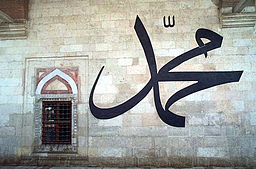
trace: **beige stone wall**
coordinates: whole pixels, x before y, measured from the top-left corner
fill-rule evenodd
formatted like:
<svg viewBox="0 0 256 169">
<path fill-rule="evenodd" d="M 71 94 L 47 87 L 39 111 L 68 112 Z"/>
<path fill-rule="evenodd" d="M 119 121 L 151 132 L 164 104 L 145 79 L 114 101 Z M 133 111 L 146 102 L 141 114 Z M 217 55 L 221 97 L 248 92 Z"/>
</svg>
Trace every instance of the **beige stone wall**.
<svg viewBox="0 0 256 169">
<path fill-rule="evenodd" d="M 158 165 L 162 166 L 185 165 L 232 165 L 255 166 L 256 138 L 255 77 L 255 67 L 256 43 L 255 27 L 243 28 L 221 29 L 218 17 L 218 8 L 209 0 L 65 0 L 31 0 L 29 10 L 28 36 L 27 40 L 14 40 L 0 41 L 0 155 L 6 159 L 13 157 L 33 157 L 35 101 L 35 68 L 52 68 L 79 67 L 78 135 L 78 155 L 90 164 L 95 164 L 99 158 L 104 164 L 121 165 Z M 173 70 L 180 71 L 221 71 L 244 70 L 239 83 L 233 83 L 222 85 L 193 94 L 175 103 L 171 108 L 175 113 L 186 116 L 186 128 L 171 127 L 163 123 L 158 116 L 155 108 L 152 90 L 145 99 L 125 114 L 110 120 L 99 120 L 93 117 L 89 110 L 88 102 L 89 94 L 93 83 L 101 67 L 106 66 L 97 86 L 94 100 L 98 106 L 109 107 L 120 104 L 141 90 L 150 78 L 149 71 L 144 53 L 133 28 L 137 14 L 141 18 L 150 36 L 157 60 L 158 69 L 175 57 L 197 46 L 195 39 L 195 33 L 198 28 L 207 28 L 217 32 L 224 37 L 222 47 L 208 53 L 209 57 L 199 56 L 186 62 Z M 161 98 L 163 105 L 170 96 L 191 83 L 185 82 L 165 82 L 160 85 Z M 172 28 L 164 28 L 162 18 L 170 15 L 175 15 L 176 25 Z M 80 59 L 73 61 L 74 55 Z"/>
</svg>

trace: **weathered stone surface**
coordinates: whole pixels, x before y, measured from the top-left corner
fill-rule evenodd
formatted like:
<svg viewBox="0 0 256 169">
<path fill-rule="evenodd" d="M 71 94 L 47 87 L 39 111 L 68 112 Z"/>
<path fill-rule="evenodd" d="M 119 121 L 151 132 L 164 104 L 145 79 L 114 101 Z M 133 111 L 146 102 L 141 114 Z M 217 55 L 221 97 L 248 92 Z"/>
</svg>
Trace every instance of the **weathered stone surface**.
<svg viewBox="0 0 256 169">
<path fill-rule="evenodd" d="M 105 0 L 40 1 L 30 0 L 29 11 L 28 37 L 24 40 L 14 40 L 0 41 L 0 163 L 15 163 L 35 165 L 73 165 L 126 166 L 190 167 L 196 166 L 209 167 L 216 166 L 221 167 L 230 166 L 255 167 L 255 137 L 256 133 L 255 80 L 255 60 L 256 48 L 255 27 L 224 29 L 220 28 L 218 7 L 209 0 L 187 0 L 183 1 L 173 0 Z M 186 117 L 186 128 L 178 128 L 166 125 L 158 116 L 154 101 L 153 90 L 140 102 L 129 111 L 118 117 L 107 120 L 96 119 L 90 112 L 88 103 L 91 88 L 101 68 L 105 66 L 97 85 L 94 96 L 95 104 L 100 107 L 107 108 L 119 105 L 131 98 L 143 88 L 151 77 L 148 64 L 142 47 L 133 28 L 137 14 L 140 17 L 150 37 L 156 59 L 157 70 L 176 57 L 189 50 L 198 46 L 194 38 L 197 28 L 207 28 L 219 33 L 224 38 L 221 48 L 209 51 L 207 59 L 202 55 L 182 63 L 170 71 L 233 71 L 244 70 L 243 74 L 239 82 L 221 85 L 192 94 L 178 101 L 168 109 L 174 113 Z M 77 117 L 74 135 L 78 150 L 76 154 L 66 154 L 65 158 L 61 154 L 54 154 L 46 152 L 35 155 L 34 146 L 39 143 L 34 138 L 41 138 L 41 128 L 35 128 L 36 124 L 42 122 L 37 120 L 41 112 L 37 112 L 40 106 L 35 94 L 36 84 L 36 70 L 42 68 L 74 68 L 78 68 L 77 84 L 78 88 L 77 105 Z M 181 82 L 160 82 L 160 95 L 163 108 L 168 99 L 176 92 L 194 83 Z M 163 23 L 163 16 L 175 15 L 176 25 L 171 28 L 164 28 Z M 52 89 L 60 88 L 57 84 Z M 247 12 L 255 9 L 251 7 Z M 226 13 L 232 9 L 225 9 Z M 21 161 L 20 157 L 27 157 Z"/>
</svg>

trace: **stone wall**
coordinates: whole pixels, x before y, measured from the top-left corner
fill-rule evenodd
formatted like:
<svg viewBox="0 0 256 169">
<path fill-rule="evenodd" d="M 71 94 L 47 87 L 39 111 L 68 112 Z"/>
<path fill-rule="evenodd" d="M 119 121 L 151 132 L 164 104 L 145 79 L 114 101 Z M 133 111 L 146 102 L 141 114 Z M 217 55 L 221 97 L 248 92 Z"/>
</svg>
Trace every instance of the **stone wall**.
<svg viewBox="0 0 256 169">
<path fill-rule="evenodd" d="M 209 0 L 69 0 L 30 0 L 29 11 L 28 38 L 24 40 L 14 40 L 0 41 L 0 144 L 1 163 L 55 164 L 60 163 L 68 165 L 72 164 L 142 166 L 256 166 L 256 136 L 255 79 L 255 64 L 256 46 L 255 27 L 224 29 L 220 28 L 218 8 Z M 209 52 L 207 59 L 202 55 L 186 62 L 174 69 L 174 71 L 229 71 L 244 70 L 243 75 L 238 83 L 231 83 L 218 86 L 190 95 L 175 103 L 171 108 L 173 112 L 186 117 L 186 127 L 182 128 L 171 127 L 162 122 L 156 112 L 152 91 L 137 105 L 129 111 L 122 115 L 110 120 L 101 120 L 94 118 L 90 112 L 88 103 L 89 93 L 96 77 L 102 66 L 105 66 L 96 89 L 94 100 L 97 105 L 103 107 L 111 107 L 119 104 L 127 100 L 140 91 L 150 79 L 150 75 L 145 55 L 133 27 L 137 14 L 141 19 L 151 39 L 157 62 L 158 70 L 170 60 L 187 51 L 198 46 L 195 40 L 195 33 L 198 28 L 205 28 L 213 30 L 224 37 L 222 47 Z M 69 68 L 78 67 L 78 86 L 79 90 L 77 107 L 78 119 L 78 154 L 68 154 L 34 153 L 36 94 L 36 68 Z M 160 86 L 161 99 L 163 106 L 168 98 L 179 90 L 194 82 L 162 82 Z M 171 28 L 164 28 L 163 23 L 163 16 L 175 15 L 176 25 Z"/>
</svg>

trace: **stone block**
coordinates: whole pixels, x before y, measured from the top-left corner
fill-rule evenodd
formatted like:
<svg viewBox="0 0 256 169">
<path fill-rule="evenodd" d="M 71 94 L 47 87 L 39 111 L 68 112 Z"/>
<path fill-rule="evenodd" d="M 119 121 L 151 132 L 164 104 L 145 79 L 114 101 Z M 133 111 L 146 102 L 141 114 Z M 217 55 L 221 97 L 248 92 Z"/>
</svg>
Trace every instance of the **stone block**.
<svg viewBox="0 0 256 169">
<path fill-rule="evenodd" d="M 219 147 L 224 146 L 222 147 L 227 147 L 228 143 L 228 141 L 226 137 L 206 137 L 205 136 L 203 145 L 206 147 Z"/>
<path fill-rule="evenodd" d="M 98 148 L 99 155 L 102 157 L 122 157 L 125 152 L 125 149 L 121 148 L 100 148 L 102 147 Z"/>
<path fill-rule="evenodd" d="M 142 115 L 142 125 L 145 126 L 162 126 L 163 124 L 163 123 L 159 117 L 157 113 L 145 113 L 143 114 Z"/>
<path fill-rule="evenodd" d="M 206 114 L 205 117 L 207 119 L 208 123 L 208 125 L 214 126 L 218 126 L 223 124 L 225 120 L 225 118 L 224 113 L 208 113 L 210 114 Z"/>
<path fill-rule="evenodd" d="M 87 104 L 78 104 L 77 107 L 77 111 L 79 112 L 79 116 L 81 114 L 82 118 L 80 119 L 83 119 L 83 115 L 82 114 L 86 114 L 89 112 L 87 112 L 89 109 L 89 105 Z"/>
<path fill-rule="evenodd" d="M 89 140 L 89 145 L 93 147 L 100 147 L 111 148 L 109 147 L 118 148 L 129 148 L 133 147 L 133 146 L 132 142 L 133 143 L 131 138 L 127 137 L 122 137 L 107 136 L 103 137 L 90 137 Z"/>
<path fill-rule="evenodd" d="M 119 117 L 116 117 L 112 119 L 103 120 L 99 121 L 98 125 L 101 126 L 106 127 L 110 127 L 114 126 L 112 127 L 118 126 L 122 126 L 123 124 L 123 120 L 122 116 L 117 116 Z"/>
<path fill-rule="evenodd" d="M 88 140 L 87 142 L 88 138 L 86 137 L 82 137 L 78 136 L 78 145 L 79 149 L 81 147 L 86 147 L 88 143 L 87 144 Z"/>
<path fill-rule="evenodd" d="M 60 52 L 75 52 L 82 51 L 83 50 L 83 46 L 81 45 L 62 45 L 60 48 Z"/>
<path fill-rule="evenodd" d="M 154 147 L 154 143 L 153 138 L 149 137 L 135 137 L 131 140 L 132 142 L 132 144 L 134 148 L 143 148 L 147 149 L 145 148 L 149 149 Z"/>
<path fill-rule="evenodd" d="M 34 131 L 32 127 L 33 126 L 23 126 L 22 131 L 22 135 L 25 136 L 29 137 L 33 135 L 34 135 Z"/>
<path fill-rule="evenodd" d="M 133 66 L 128 66 L 127 68 L 127 72 L 128 76 L 130 74 L 146 74 L 147 71 L 146 66 L 140 65 L 137 65 Z"/>
<path fill-rule="evenodd" d="M 97 43 L 95 47 L 96 47 L 95 50 L 98 51 L 106 51 L 111 50 L 111 46 L 109 44 L 105 43 Z"/>
<path fill-rule="evenodd" d="M 256 112 L 251 112 L 250 115 L 250 124 L 252 125 L 256 125 Z"/>
<path fill-rule="evenodd" d="M 33 143 L 34 139 L 35 138 L 30 136 L 32 135 L 28 136 L 23 136 L 21 139 L 21 146 L 27 147 L 31 147 Z"/>
<path fill-rule="evenodd" d="M 141 127 L 142 125 L 142 116 L 140 115 L 134 114 L 130 114 L 128 115 L 124 115 L 123 118 L 123 126 L 126 127 Z"/>
<path fill-rule="evenodd" d="M 22 119 L 23 117 L 22 121 L 23 119 L 23 125 L 26 126 L 33 126 L 34 124 L 34 120 L 33 122 L 34 118 L 34 115 L 31 113 L 26 113 L 28 114 L 23 114 L 23 115 Z"/>
<path fill-rule="evenodd" d="M 221 127 L 213 126 L 205 126 L 204 129 L 204 136 L 221 136 L 222 134 Z"/>
<path fill-rule="evenodd" d="M 111 19 L 114 20 L 120 20 L 127 19 L 127 16 L 124 14 L 120 12 L 121 13 L 111 13 Z"/>
<path fill-rule="evenodd" d="M 1 116 L 0 123 L 0 127 L 2 127 L 10 125 L 9 120 L 10 118 L 9 113 L 2 113 Z"/>
<path fill-rule="evenodd" d="M 5 96 L 12 95 L 10 96 L 15 95 L 22 95 L 22 91 L 23 92 L 21 87 L 0 87 L 0 95 L 3 95 Z"/>
<path fill-rule="evenodd" d="M 90 130 L 90 136 L 100 136 L 105 137 L 110 136 L 121 135 L 119 134 L 121 129 L 120 127 L 103 127 L 95 126 L 93 128 L 90 120 L 89 132 Z"/>
<path fill-rule="evenodd" d="M 190 137 L 203 137 L 204 135 L 204 129 L 200 126 L 189 126 L 189 133 Z"/>
<path fill-rule="evenodd" d="M 226 126 L 225 129 L 226 127 L 226 132 L 225 130 L 226 136 L 230 137 L 231 136 L 235 136 L 235 128 L 237 127 L 231 126 Z"/>
<path fill-rule="evenodd" d="M 155 106 L 154 108 L 151 104 L 149 104 L 147 100 L 149 99 L 147 97 L 145 98 L 144 99 L 129 111 L 133 114 L 143 114 L 141 115 L 145 114 L 146 117 L 146 114 L 152 113 L 156 112 Z"/>
<path fill-rule="evenodd" d="M 0 81 L 1 79 L 0 87 L 4 86 L 3 87 L 9 86 L 12 87 L 16 87 L 21 86 L 21 79 L 17 78 L 6 78 L 2 79 L 1 77 Z"/>
<path fill-rule="evenodd" d="M 77 125 L 78 123 L 78 128 L 83 128 L 83 129 L 87 127 L 88 125 L 88 118 L 87 114 L 78 114 L 78 119 L 77 117 L 78 122 Z M 84 135 L 84 133 L 88 132 L 86 131 L 81 130 L 83 131 L 78 131 L 79 133 L 79 135 Z"/>
<path fill-rule="evenodd" d="M 219 147 L 201 147 L 197 149 L 197 157 L 215 157 L 219 158 L 223 157 L 222 158 L 226 156 L 227 154 L 227 150 L 226 152 L 225 148 Z"/>
<path fill-rule="evenodd" d="M 155 157 L 155 153 L 154 149 L 142 148 L 134 148 L 133 153 L 134 151 L 134 156 L 138 158 L 146 158 Z"/>
<path fill-rule="evenodd" d="M 119 132 L 119 135 L 122 136 L 126 136 L 135 137 L 133 136 L 142 137 L 150 137 L 165 136 L 169 136 L 168 129 L 165 127 L 153 126 L 155 127 L 149 126 L 151 127 L 131 127 L 121 128 Z"/>
<path fill-rule="evenodd" d="M 118 65 L 123 66 L 129 66 L 133 64 L 133 59 L 131 58 L 120 58 L 122 59 L 118 59 Z"/>
<path fill-rule="evenodd" d="M 108 84 L 102 84 L 100 81 L 95 90 L 95 94 L 114 94 L 118 93 L 118 90 L 116 86 Z"/>
<path fill-rule="evenodd" d="M 195 154 L 192 146 L 181 146 L 179 147 L 173 147 L 167 148 L 167 156 L 170 157 L 176 156 L 179 157 L 188 157 L 195 156 Z"/>
<path fill-rule="evenodd" d="M 0 99 L 2 99 L 2 103 L 7 104 L 14 104 L 12 103 L 22 104 L 23 102 L 23 96 L 22 95 L 16 96 L 12 96 L 8 95 L 10 96 L 4 96 L 6 97 L 0 96 Z"/>
<path fill-rule="evenodd" d="M 98 148 L 94 147 L 89 147 L 88 150 L 88 156 L 93 157 L 91 158 L 95 157 L 98 157 L 99 156 L 98 152 Z"/>
<path fill-rule="evenodd" d="M 175 168 L 178 167 L 187 167 L 185 168 L 192 167 L 193 165 L 193 158 L 191 157 L 179 157 L 175 156 L 173 157 L 169 157 L 168 160 L 168 166 L 175 167 Z"/>
<path fill-rule="evenodd" d="M 173 127 L 169 127 L 168 129 L 169 133 L 168 131 L 169 136 L 176 136 L 185 137 L 189 136 L 189 128 L 181 128 Z"/>
<path fill-rule="evenodd" d="M 15 146 L 1 146 L 0 149 L 0 154 L 1 156 L 10 157 L 16 155 L 17 151 L 17 147 Z"/>
<path fill-rule="evenodd" d="M 18 129 L 22 129 L 22 127 L 23 115 L 21 114 L 11 114 L 10 117 L 10 121 L 9 121 L 11 126 L 15 126 L 16 130 Z"/>
<path fill-rule="evenodd" d="M 154 140 L 155 144 L 154 142 L 156 148 L 161 148 L 165 149 L 172 146 L 176 145 L 177 140 L 173 138 L 163 137 L 156 137 Z"/>
<path fill-rule="evenodd" d="M 187 117 L 188 119 L 188 124 L 192 126 L 203 126 L 208 124 L 208 122 L 204 114 L 192 114 Z"/>
<path fill-rule="evenodd" d="M 102 26 L 103 30 L 104 28 L 108 29 L 112 29 L 115 28 L 115 21 L 102 21 L 101 24 L 102 22 Z"/>
<path fill-rule="evenodd" d="M 6 136 L 14 136 L 16 131 L 15 132 L 15 127 L 0 127 L 0 131 L 1 135 Z"/>
<path fill-rule="evenodd" d="M 105 75 L 104 77 L 104 75 L 100 77 L 101 83 L 105 85 L 111 85 L 113 83 L 113 79 L 112 75 Z"/>
<path fill-rule="evenodd" d="M 249 39 L 234 39 L 233 41 L 233 45 L 236 46 L 251 46 L 252 44 L 251 40 Z"/>
<path fill-rule="evenodd" d="M 156 51 L 155 49 L 155 54 L 160 57 L 165 57 L 163 56 L 167 57 L 173 54 L 171 53 L 170 53 L 168 49 L 157 49 Z"/>
</svg>

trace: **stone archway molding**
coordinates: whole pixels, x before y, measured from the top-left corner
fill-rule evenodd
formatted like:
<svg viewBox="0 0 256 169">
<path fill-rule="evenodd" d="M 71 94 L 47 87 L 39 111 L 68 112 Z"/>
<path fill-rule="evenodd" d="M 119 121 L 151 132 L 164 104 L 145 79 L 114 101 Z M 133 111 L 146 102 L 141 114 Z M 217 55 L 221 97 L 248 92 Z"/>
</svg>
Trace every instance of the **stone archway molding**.
<svg viewBox="0 0 256 169">
<path fill-rule="evenodd" d="M 60 70 L 58 69 L 56 69 L 50 73 L 42 79 L 41 80 L 38 84 L 36 90 L 36 92 L 35 93 L 39 95 L 40 94 L 41 94 L 42 89 L 45 84 L 51 79 L 56 76 L 59 76 L 68 82 L 71 87 L 72 91 L 73 94 L 77 94 L 78 93 L 77 86 L 75 82 L 71 77 Z"/>
</svg>

